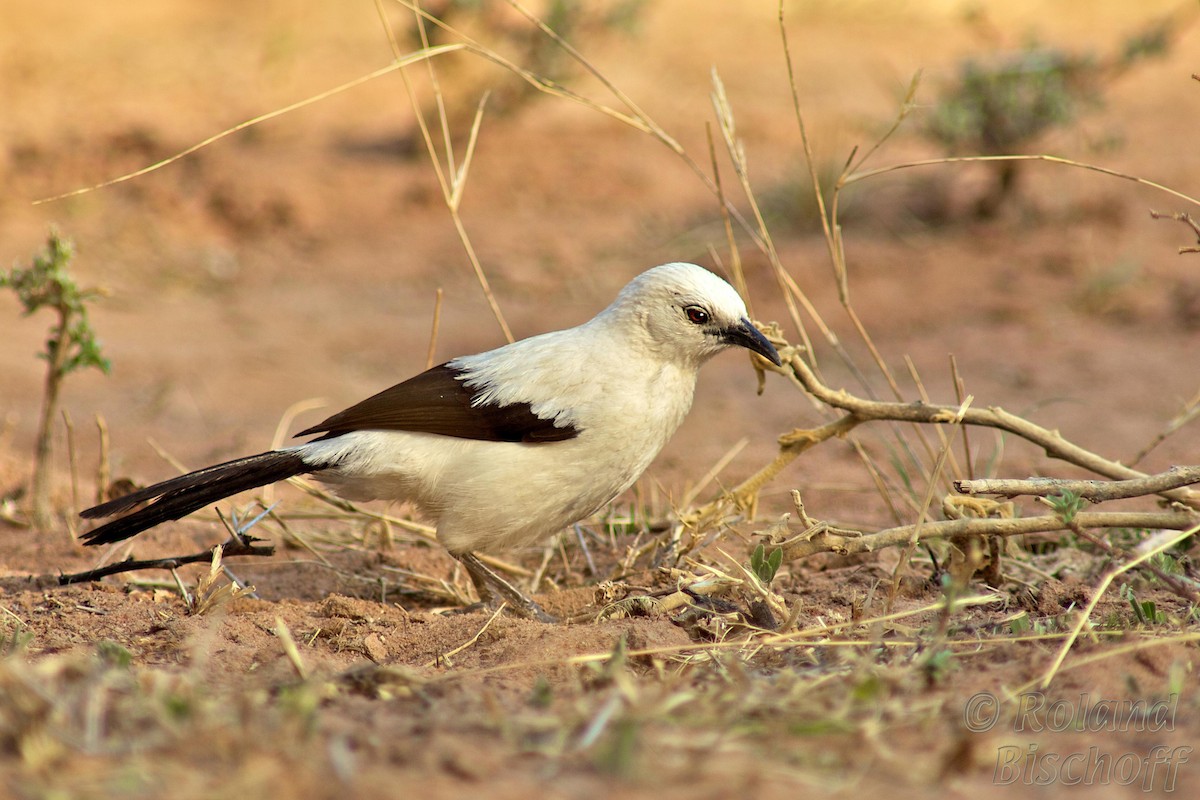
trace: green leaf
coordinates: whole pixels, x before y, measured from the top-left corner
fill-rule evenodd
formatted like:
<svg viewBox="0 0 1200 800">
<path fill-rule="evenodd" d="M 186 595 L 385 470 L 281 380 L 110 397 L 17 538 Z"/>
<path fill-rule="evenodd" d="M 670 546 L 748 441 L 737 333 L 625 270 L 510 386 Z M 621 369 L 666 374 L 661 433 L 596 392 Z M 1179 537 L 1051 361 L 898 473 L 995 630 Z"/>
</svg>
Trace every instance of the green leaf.
<svg viewBox="0 0 1200 800">
<path fill-rule="evenodd" d="M 1047 499 L 1055 512 L 1062 520 L 1064 524 L 1070 524 L 1086 502 L 1079 494 L 1064 490 L 1061 494 L 1050 495 Z"/>
<path fill-rule="evenodd" d="M 751 555 L 750 564 L 752 572 L 765 584 L 769 584 L 773 579 L 782 563 L 783 552 L 781 548 L 775 548 L 767 555 L 764 544 L 760 542 Z"/>
</svg>

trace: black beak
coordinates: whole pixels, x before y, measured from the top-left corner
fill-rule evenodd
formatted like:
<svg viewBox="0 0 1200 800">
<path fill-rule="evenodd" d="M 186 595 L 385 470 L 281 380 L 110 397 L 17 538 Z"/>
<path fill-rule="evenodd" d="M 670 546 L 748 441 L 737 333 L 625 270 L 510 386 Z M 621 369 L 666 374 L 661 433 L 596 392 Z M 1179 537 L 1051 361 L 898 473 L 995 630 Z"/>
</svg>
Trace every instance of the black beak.
<svg viewBox="0 0 1200 800">
<path fill-rule="evenodd" d="M 742 318 L 737 325 L 723 330 L 720 335 L 721 340 L 728 344 L 744 347 L 762 356 L 777 366 L 781 366 L 782 362 L 777 350 L 755 326 L 749 320 Z"/>
</svg>

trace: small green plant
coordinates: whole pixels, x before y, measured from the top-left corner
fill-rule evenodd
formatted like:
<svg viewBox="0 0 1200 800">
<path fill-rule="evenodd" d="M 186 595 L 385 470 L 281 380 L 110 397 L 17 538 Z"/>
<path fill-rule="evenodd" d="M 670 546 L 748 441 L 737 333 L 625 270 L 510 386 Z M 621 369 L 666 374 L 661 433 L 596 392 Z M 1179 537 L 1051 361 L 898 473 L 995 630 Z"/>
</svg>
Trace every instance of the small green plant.
<svg viewBox="0 0 1200 800">
<path fill-rule="evenodd" d="M 1163 624 L 1167 622 L 1166 614 L 1157 609 L 1155 601 L 1151 600 L 1139 600 L 1131 585 L 1125 584 L 1121 591 L 1122 595 L 1129 603 L 1139 624 L 1146 626 Z"/>
<path fill-rule="evenodd" d="M 1007 155 L 1023 153 L 1045 132 L 1073 124 L 1087 109 L 1103 107 L 1105 90 L 1114 79 L 1140 61 L 1168 53 L 1178 26 L 1170 19 L 1159 20 L 1129 37 L 1110 55 L 1076 53 L 1030 44 L 1007 56 L 989 60 L 967 59 L 962 62 L 956 76 L 944 90 L 922 129 L 926 137 L 942 146 L 951 155 Z M 975 215 L 982 218 L 994 216 L 1004 202 L 1016 193 L 1021 162 L 999 160 L 992 165 L 994 179 L 991 188 L 975 203 Z"/>
<path fill-rule="evenodd" d="M 133 655 L 129 650 L 119 643 L 110 639 L 101 639 L 96 644 L 96 654 L 105 665 L 125 670 L 129 670 L 133 662 Z"/>
<path fill-rule="evenodd" d="M 12 628 L 0 630 L 0 658 L 5 658 L 15 656 L 24 652 L 27 646 L 34 639 L 34 634 L 26 629 L 21 625 Z"/>
<path fill-rule="evenodd" d="M 1084 506 L 1086 501 L 1078 494 L 1068 491 L 1064 491 L 1059 494 L 1049 496 L 1047 500 L 1054 511 L 1061 519 L 1063 523 L 1068 525 L 1072 523 L 1076 515 Z"/>
<path fill-rule="evenodd" d="M 957 665 L 954 659 L 954 653 L 950 649 L 945 648 L 932 651 L 919 663 L 929 685 L 934 685 L 942 682 Z"/>
<path fill-rule="evenodd" d="M 931 115 L 925 128 L 926 135 L 943 146 L 951 154 L 1005 155 L 1021 152 L 1045 131 L 1072 123 L 1084 107 L 1100 103 L 1095 77 L 1098 70 L 1094 57 L 1073 55 L 1055 50 L 1031 47 L 998 63 L 985 63 L 971 59 L 964 61 L 954 84 L 948 88 Z M 1013 161 L 1000 161 L 993 164 L 994 184 L 976 203 L 975 215 L 982 218 L 994 216 L 1003 202 L 1016 192 L 1020 163 Z"/>
<path fill-rule="evenodd" d="M 763 543 L 759 543 L 750 558 L 750 565 L 753 572 L 764 585 L 769 585 L 775 576 L 782 562 L 783 552 L 781 548 L 775 548 L 768 554 Z"/>
<path fill-rule="evenodd" d="M 1156 568 L 1167 575 L 1178 576 L 1186 576 L 1186 571 L 1183 564 L 1180 560 L 1168 551 L 1155 554 L 1149 561 L 1150 565 Z"/>
<path fill-rule="evenodd" d="M 1009 620 L 1009 628 L 1012 635 L 1019 637 L 1033 630 L 1033 624 L 1028 613 L 1023 611 L 1017 616 Z"/>
<path fill-rule="evenodd" d="M 7 273 L 0 273 L 0 287 L 12 288 L 28 315 L 47 307 L 57 316 L 47 339 L 45 350 L 39 354 L 47 363 L 35 454 L 35 468 L 32 487 L 32 522 L 39 530 L 48 528 L 51 520 L 50 484 L 50 466 L 53 424 L 58 411 L 61 386 L 66 375 L 91 366 L 108 374 L 111 363 L 102 355 L 88 316 L 88 303 L 104 293 L 99 289 L 80 289 L 68 271 L 73 252 L 72 244 L 51 230 L 44 253 L 35 255 L 30 268 L 15 267 Z"/>
</svg>

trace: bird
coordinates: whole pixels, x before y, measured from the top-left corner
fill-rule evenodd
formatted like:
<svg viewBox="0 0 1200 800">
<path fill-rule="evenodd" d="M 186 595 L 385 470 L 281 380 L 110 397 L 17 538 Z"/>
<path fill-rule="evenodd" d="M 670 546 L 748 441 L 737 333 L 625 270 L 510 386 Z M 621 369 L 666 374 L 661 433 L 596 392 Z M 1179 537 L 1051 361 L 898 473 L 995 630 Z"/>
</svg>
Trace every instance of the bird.
<svg viewBox="0 0 1200 800">
<path fill-rule="evenodd" d="M 606 309 L 580 325 L 519 340 L 482 353 L 456 357 L 382 391 L 296 434 L 316 439 L 210 466 L 139 489 L 80 512 L 84 519 L 114 518 L 82 534 L 85 545 L 113 544 L 247 490 L 307 473 L 347 500 L 408 501 L 435 524 L 438 541 L 465 567 L 483 603 L 497 607 L 504 602 L 517 614 L 545 621 L 554 619 L 477 557 L 477 553 L 496 553 L 538 542 L 599 511 L 638 479 L 680 425 L 692 405 L 699 368 L 711 358 L 731 346 L 744 348 L 779 367 L 779 352 L 750 320 L 744 300 L 727 281 L 699 265 L 676 262 L 649 268 L 629 282 Z"/>
</svg>

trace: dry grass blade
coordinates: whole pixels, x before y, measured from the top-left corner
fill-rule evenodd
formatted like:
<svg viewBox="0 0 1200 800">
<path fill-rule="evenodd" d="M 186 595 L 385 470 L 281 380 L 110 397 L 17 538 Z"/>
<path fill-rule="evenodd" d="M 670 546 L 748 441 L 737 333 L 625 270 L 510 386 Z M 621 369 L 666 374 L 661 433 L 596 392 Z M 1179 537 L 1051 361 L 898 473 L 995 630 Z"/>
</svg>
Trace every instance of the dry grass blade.
<svg viewBox="0 0 1200 800">
<path fill-rule="evenodd" d="M 706 122 L 705 129 L 713 178 L 730 258 L 729 270 L 738 293 L 745 299 L 750 316 L 754 318 L 753 307 L 742 263 L 741 255 L 737 243 L 721 178 L 712 131 L 711 123 Z"/>
<path fill-rule="evenodd" d="M 997 495 L 1011 498 L 1024 495 L 1045 497 L 1069 492 L 1087 500 L 1098 502 L 1157 494 L 1200 482 L 1200 466 L 1175 466 L 1162 473 L 1141 478 L 1112 481 L 1055 479 L 1051 478 L 958 480 L 954 482 L 954 488 L 961 493 L 971 495 Z"/>
<path fill-rule="evenodd" d="M 109 499 L 108 493 L 112 482 L 112 478 L 110 454 L 110 440 L 107 422 L 101 414 L 97 413 L 93 417 L 97 428 L 99 444 L 99 452 L 96 471 L 96 487 L 94 501 L 97 505 Z"/>
<path fill-rule="evenodd" d="M 1139 463 L 1155 448 L 1172 435 L 1200 417 L 1200 392 L 1197 392 L 1184 406 L 1180 413 L 1170 420 L 1159 434 L 1135 456 L 1130 462 L 1130 466 L 1135 466 Z"/>
<path fill-rule="evenodd" d="M 829 342 L 836 340 L 814 305 L 809 300 L 804 292 L 790 278 L 781 262 L 750 181 L 748 159 L 743 145 L 737 136 L 735 119 L 732 108 L 717 70 L 713 68 L 711 72 L 713 88 L 711 100 L 726 151 L 733 166 L 744 196 L 749 204 L 754 218 L 760 249 L 766 254 L 770 261 L 791 319 L 805 347 L 811 352 L 812 348 L 803 319 L 797 306 L 799 302 Z"/>
<path fill-rule="evenodd" d="M 414 53 L 355 79 L 291 104 L 251 118 L 211 136 L 175 154 L 134 171 L 93 185 L 33 201 L 34 206 L 81 195 L 140 177 L 172 164 L 233 134 L 264 122 L 287 114 L 350 90 L 415 63 L 448 53 L 466 49 L 462 44 L 447 44 Z"/>
<path fill-rule="evenodd" d="M 548 25 L 514 0 L 506 0 L 510 5 L 538 27 L 541 32 L 552 40 L 595 78 L 623 105 L 630 110 L 635 118 L 644 123 L 652 134 L 679 155 L 684 155 L 683 148 L 647 115 L 631 98 L 612 82 L 574 47 Z"/>
<path fill-rule="evenodd" d="M 429 343 L 427 352 L 426 367 L 428 369 L 434 366 L 436 355 L 444 293 L 442 288 L 438 287 L 436 291 L 434 309 L 432 317 Z"/>
<path fill-rule="evenodd" d="M 430 526 L 387 514 L 365 509 L 354 503 L 331 493 L 300 477 L 288 478 L 288 482 L 315 498 L 333 507 L 353 515 L 384 521 L 417 535 L 430 542 L 436 542 L 436 530 Z"/>
<path fill-rule="evenodd" d="M 443 167 L 415 90 L 405 71 L 401 71 L 401 76 L 431 164 L 434 169 L 444 201 L 460 241 L 487 303 L 507 342 L 512 342 L 515 338 L 503 314 L 459 212 L 462 195 L 482 120 L 486 95 L 480 101 L 471 129 L 466 154 L 461 169 L 456 168 L 452 134 L 443 96 L 432 59 L 426 60 L 436 104 L 446 163 Z M 413 4 L 411 8 L 424 49 L 430 49 L 426 28 L 426 20 L 441 23 Z M 377 0 L 380 21 L 395 52 L 399 49 L 387 20 Z"/>
<path fill-rule="evenodd" d="M 682 509 L 690 507 L 698 495 L 705 490 L 708 486 L 749 443 L 749 438 L 743 438 L 726 451 L 709 470 L 683 497 L 679 504 Z"/>
<path fill-rule="evenodd" d="M 1058 672 L 1066 656 L 1085 626 L 1089 625 L 1091 613 L 1117 577 L 1137 567 L 1144 562 L 1165 551 L 1200 531 L 1200 525 L 1195 525 L 1173 536 L 1165 538 L 1154 547 L 1147 550 L 1128 562 L 1109 572 L 1095 589 L 1088 603 L 1078 616 L 1074 626 L 1040 681 L 1040 685 L 1043 689 L 1049 686 Z M 1080 520 L 1080 524 L 1086 527 L 1086 523 Z"/>
<path fill-rule="evenodd" d="M 956 398 L 960 405 L 966 401 L 965 383 L 959 373 L 957 361 L 954 355 L 950 353 L 949 360 L 951 375 L 955 391 Z M 968 428 L 960 425 L 964 455 L 966 476 L 970 479 L 975 478 L 974 466 Z M 956 469 L 956 473 L 962 474 Z"/>
<path fill-rule="evenodd" d="M 1200 595 L 1193 587 L 1196 582 L 1184 577 L 1179 577 L 1169 574 L 1157 565 L 1147 561 L 1141 561 L 1137 566 L 1161 582 L 1163 586 L 1193 607 L 1200 605 Z M 1072 519 L 1069 523 L 1069 529 L 1081 539 L 1090 543 L 1117 561 L 1128 557 L 1128 553 L 1122 549 L 1115 547 L 1105 540 L 1089 532 Z M 1173 538 L 1173 534 L 1160 532 L 1141 543 L 1140 550 L 1149 550 L 1155 548 L 1160 540 Z"/>
<path fill-rule="evenodd" d="M 1200 205 L 1200 199 L 1196 198 L 1157 182 L 1102 166 L 1046 154 L 1026 154 L 1022 155 L 1000 155 L 949 157 L 911 161 L 859 172 L 849 175 L 845 180 L 845 186 L 895 171 L 920 167 L 951 164 L 1000 162 L 1009 161 L 1037 161 L 1095 172 L 1143 185 L 1195 205 Z"/>
<path fill-rule="evenodd" d="M 1200 642 L 1200 632 L 1189 632 L 1138 640 L 1109 647 L 1098 652 L 1086 654 L 1067 662 L 1060 663 L 1054 676 L 1093 664 L 1116 659 L 1124 655 L 1141 652 L 1148 649 L 1174 644 L 1189 644 Z M 1006 693 L 1011 701 L 1042 684 L 1043 678 L 1037 678 L 1026 683 L 1009 689 Z M 1125 632 L 1097 631 L 1093 634 L 1126 636 Z M 1071 633 L 1045 638 L 1065 638 L 1070 641 Z"/>
<path fill-rule="evenodd" d="M 311 398 L 298 401 L 286 408 L 280 417 L 271 440 L 270 449 L 276 450 L 281 448 L 296 417 L 302 413 L 324 407 L 329 403 L 324 398 Z M 273 506 L 275 502 L 275 484 L 269 484 L 261 488 L 262 503 L 266 506 Z"/>
<path fill-rule="evenodd" d="M 274 631 L 281 644 L 283 651 L 297 675 L 303 682 L 309 678 L 309 671 L 304 662 L 294 638 L 289 628 L 281 617 L 276 616 Z"/>
<path fill-rule="evenodd" d="M 473 646 L 503 612 L 507 606 L 503 601 L 490 616 L 486 622 L 464 643 L 448 651 L 437 656 L 425 664 L 426 667 L 447 666 L 453 665 L 450 658 Z"/>
</svg>

